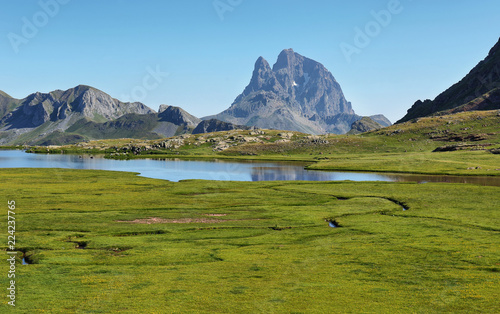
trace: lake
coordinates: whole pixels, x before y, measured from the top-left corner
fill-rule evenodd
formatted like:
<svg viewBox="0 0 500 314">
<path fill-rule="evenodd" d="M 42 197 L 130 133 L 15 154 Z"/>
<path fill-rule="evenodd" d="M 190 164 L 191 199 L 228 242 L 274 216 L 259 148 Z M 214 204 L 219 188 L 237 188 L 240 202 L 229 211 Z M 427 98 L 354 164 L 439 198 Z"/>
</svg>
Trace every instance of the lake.
<svg viewBox="0 0 500 314">
<path fill-rule="evenodd" d="M 19 150 L 0 150 L 0 168 L 57 168 L 102 170 L 136 172 L 144 177 L 167 180 L 176 182 L 181 180 L 194 179 L 229 181 L 293 181 L 297 180 L 310 181 L 341 181 L 345 180 L 358 181 L 389 181 L 393 182 L 412 181 L 424 183 L 434 182 L 469 183 L 475 184 L 500 186 L 500 178 L 488 177 L 433 176 L 425 175 L 391 174 L 351 172 L 324 171 L 304 170 L 305 163 L 276 162 L 232 161 L 219 160 L 203 161 L 172 159 L 161 160 L 151 159 L 115 160 L 96 157 L 72 155 L 36 154 L 29 154 Z"/>
</svg>

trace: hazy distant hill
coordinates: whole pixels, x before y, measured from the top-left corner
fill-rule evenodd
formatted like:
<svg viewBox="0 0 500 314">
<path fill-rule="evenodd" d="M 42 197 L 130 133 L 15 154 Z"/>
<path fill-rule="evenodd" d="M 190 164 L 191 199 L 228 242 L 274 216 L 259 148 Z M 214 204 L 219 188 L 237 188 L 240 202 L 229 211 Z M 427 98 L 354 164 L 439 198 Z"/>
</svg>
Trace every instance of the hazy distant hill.
<svg viewBox="0 0 500 314">
<path fill-rule="evenodd" d="M 500 109 L 500 39 L 490 51 L 489 55 L 474 68 L 460 81 L 442 93 L 433 100 L 418 101 L 409 109 L 407 114 L 400 120 L 396 123 L 404 122 L 415 118 L 434 115 L 438 113 L 445 114 L 475 110 L 485 110 Z"/>
<path fill-rule="evenodd" d="M 314 134 L 331 133 L 345 133 L 349 131 L 353 122 L 361 119 L 361 116 L 356 115 L 351 107 L 351 103 L 346 100 L 339 84 L 332 75 L 322 64 L 296 53 L 292 49 L 282 50 L 272 69 L 267 61 L 261 57 L 257 60 L 250 83 L 245 89 L 235 100 L 230 108 L 214 116 L 205 117 L 204 119 L 214 118 L 235 124 L 283 130 L 291 130 Z"/>
<path fill-rule="evenodd" d="M 376 130 L 383 128 L 383 125 L 373 120 L 373 118 L 367 117 L 363 117 L 362 119 L 355 122 L 351 125 L 351 130 L 347 133 L 350 134 L 358 134 L 371 131 Z"/>
</svg>

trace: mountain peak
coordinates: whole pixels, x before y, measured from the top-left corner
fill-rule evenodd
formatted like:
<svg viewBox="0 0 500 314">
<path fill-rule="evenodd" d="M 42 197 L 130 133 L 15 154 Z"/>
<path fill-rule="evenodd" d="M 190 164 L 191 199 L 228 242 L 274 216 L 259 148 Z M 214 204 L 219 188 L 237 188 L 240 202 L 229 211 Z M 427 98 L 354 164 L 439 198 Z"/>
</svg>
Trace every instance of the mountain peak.
<svg viewBox="0 0 500 314">
<path fill-rule="evenodd" d="M 279 55 L 277 61 L 273 67 L 273 71 L 276 71 L 283 68 L 287 68 L 293 66 L 298 62 L 296 61 L 302 61 L 303 57 L 300 55 L 294 52 L 294 50 L 290 48 L 291 49 L 284 49 Z"/>
<path fill-rule="evenodd" d="M 257 59 L 257 60 L 254 67 L 255 69 L 260 68 L 270 68 L 269 64 L 266 59 L 261 56 Z"/>
<path fill-rule="evenodd" d="M 276 85 L 276 80 L 273 72 L 268 62 L 261 56 L 257 60 L 255 64 L 254 69 L 250 83 L 244 90 L 243 95 L 247 95 L 254 91 L 261 90 L 261 89 L 268 90 L 273 90 L 278 87 Z"/>
<path fill-rule="evenodd" d="M 161 105 L 158 112 L 158 115 L 161 120 L 165 122 L 170 122 L 177 125 L 185 125 L 193 128 L 197 126 L 201 121 L 201 119 L 195 117 L 188 113 L 180 107 L 171 106 L 167 105 Z"/>
<path fill-rule="evenodd" d="M 216 119 L 235 124 L 296 131 L 319 134 L 328 132 L 343 133 L 349 131 L 352 120 L 358 118 L 345 98 L 339 85 L 331 73 L 320 63 L 296 53 L 293 49 L 286 49 L 281 51 L 272 69 L 264 58 L 260 57 L 256 61 L 254 71 L 250 82 L 243 92 L 235 100 L 230 108 L 215 116 Z M 333 118 L 338 115 L 342 115 L 342 117 Z"/>
<path fill-rule="evenodd" d="M 280 56 L 283 55 L 294 55 L 295 53 L 293 49 L 291 48 L 287 49 L 283 49 L 280 54 Z"/>
<path fill-rule="evenodd" d="M 86 92 L 91 91 L 99 93 L 106 94 L 106 93 L 98 89 L 88 85 L 84 85 L 80 84 L 73 88 L 68 89 L 66 92 L 70 91 L 74 91 L 77 94 L 85 93 Z"/>
<path fill-rule="evenodd" d="M 11 96 L 4 92 L 0 90 L 0 96 L 4 97 L 5 98 L 13 98 Z"/>
<path fill-rule="evenodd" d="M 91 121 L 98 122 L 103 122 L 116 119 L 126 114 L 131 113 L 143 114 L 154 113 L 154 111 L 140 103 L 123 103 L 113 98 L 104 92 L 90 86 L 84 85 L 79 85 L 65 91 L 57 90 L 47 93 L 36 92 L 19 101 L 19 106 L 14 110 L 6 123 L 13 128 L 35 128 L 47 122 L 61 122 L 61 129 L 64 129 L 79 119 L 86 118 Z"/>
<path fill-rule="evenodd" d="M 491 57 L 496 54 L 500 53 L 500 37 L 498 41 L 495 45 L 494 45 L 489 52 L 489 56 Z"/>
</svg>

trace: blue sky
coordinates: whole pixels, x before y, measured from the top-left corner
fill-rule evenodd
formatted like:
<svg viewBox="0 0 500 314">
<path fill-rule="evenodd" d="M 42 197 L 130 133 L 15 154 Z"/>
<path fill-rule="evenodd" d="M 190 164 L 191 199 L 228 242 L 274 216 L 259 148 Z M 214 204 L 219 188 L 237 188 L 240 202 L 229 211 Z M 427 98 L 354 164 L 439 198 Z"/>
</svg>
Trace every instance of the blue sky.
<svg viewBox="0 0 500 314">
<path fill-rule="evenodd" d="M 249 82 L 255 61 L 261 55 L 273 65 L 281 50 L 289 48 L 324 65 L 333 73 L 356 112 L 361 115 L 384 114 L 392 121 L 401 118 L 416 100 L 434 97 L 467 74 L 488 52 L 500 36 L 500 0 L 364 0 L 352 1 L 322 0 L 199 0 L 156 1 L 108 0 L 30 0 L 16 1 L 0 0 L 0 89 L 16 98 L 23 98 L 34 91 L 47 92 L 57 89 L 67 89 L 80 84 L 91 85 L 121 100 L 138 100 L 156 110 L 160 104 L 179 106 L 198 117 L 218 113 L 228 107 Z"/>
</svg>

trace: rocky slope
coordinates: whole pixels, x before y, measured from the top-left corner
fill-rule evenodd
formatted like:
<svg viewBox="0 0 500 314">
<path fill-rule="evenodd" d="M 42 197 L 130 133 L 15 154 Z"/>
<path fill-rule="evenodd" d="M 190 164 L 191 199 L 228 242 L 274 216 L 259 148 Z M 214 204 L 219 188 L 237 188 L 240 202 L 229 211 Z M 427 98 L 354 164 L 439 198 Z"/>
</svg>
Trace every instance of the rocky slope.
<svg viewBox="0 0 500 314">
<path fill-rule="evenodd" d="M 195 128 L 202 120 L 190 114 L 181 108 L 179 107 L 169 106 L 165 105 L 161 105 L 159 109 L 159 117 L 161 121 L 168 122 L 178 125 L 184 125 L 189 128 Z"/>
<path fill-rule="evenodd" d="M 0 123 L 11 128 L 35 128 L 49 121 L 53 122 L 75 120 L 86 118 L 92 121 L 101 122 L 112 120 L 120 117 L 128 113 L 134 113 L 143 114 L 154 113 L 154 111 L 140 103 L 124 103 L 112 98 L 112 97 L 101 91 L 88 86 L 81 85 L 66 91 L 57 90 L 49 93 L 34 93 L 21 100 L 19 106 L 3 117 Z"/>
<path fill-rule="evenodd" d="M 257 60 L 250 83 L 245 89 L 235 100 L 230 108 L 217 115 L 204 118 L 209 119 L 214 118 L 231 123 L 269 129 L 290 130 L 313 134 L 334 133 L 346 133 L 353 122 L 362 118 L 355 114 L 350 103 L 345 98 L 339 84 L 332 75 L 322 64 L 296 53 L 292 49 L 282 50 L 272 69 L 262 56 Z"/>
<path fill-rule="evenodd" d="M 462 80 L 439 95 L 433 100 L 418 101 L 410 108 L 405 116 L 396 123 L 405 122 L 415 118 L 434 115 L 439 113 L 444 114 L 475 110 L 485 110 L 500 109 L 500 39 L 492 49 L 491 49 L 487 57 L 471 70 Z"/>
<path fill-rule="evenodd" d="M 123 137 L 142 138 L 151 138 L 168 137 L 191 131 L 201 120 L 176 107 L 168 106 L 161 106 L 160 114 L 141 103 L 124 103 L 93 87 L 81 85 L 66 91 L 57 90 L 49 93 L 34 93 L 23 99 L 17 100 L 4 93 L 0 93 L 0 145 L 23 144 L 39 144 L 46 145 L 73 142 L 88 139 L 119 138 Z"/>
<path fill-rule="evenodd" d="M 64 145 L 89 140 L 126 138 L 145 139 L 152 139 L 165 138 L 193 132 L 200 133 L 239 129 L 247 129 L 248 127 L 235 125 L 217 120 L 203 121 L 178 107 L 161 105 L 158 114 L 141 103 L 124 103 L 97 89 L 81 85 L 66 91 L 57 90 L 47 94 L 35 93 L 21 100 L 15 99 L 0 90 L 0 145 Z"/>
<path fill-rule="evenodd" d="M 0 118 L 4 116 L 10 112 L 14 109 L 19 105 L 19 100 L 13 98 L 7 94 L 1 91 L 0 92 Z"/>
<path fill-rule="evenodd" d="M 224 122 L 216 119 L 211 119 L 209 120 L 205 120 L 199 123 L 197 127 L 193 130 L 192 134 L 210 133 L 215 132 L 235 130 L 239 129 L 240 130 L 246 130 L 250 128 L 250 127 L 245 126 L 235 125 L 231 123 Z"/>
<path fill-rule="evenodd" d="M 368 117 L 363 117 L 362 119 L 355 122 L 351 125 L 351 130 L 347 133 L 350 134 L 358 134 L 371 131 L 376 130 L 383 128 L 383 126 L 379 123 L 373 120 L 372 118 Z"/>
</svg>

